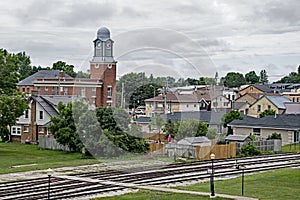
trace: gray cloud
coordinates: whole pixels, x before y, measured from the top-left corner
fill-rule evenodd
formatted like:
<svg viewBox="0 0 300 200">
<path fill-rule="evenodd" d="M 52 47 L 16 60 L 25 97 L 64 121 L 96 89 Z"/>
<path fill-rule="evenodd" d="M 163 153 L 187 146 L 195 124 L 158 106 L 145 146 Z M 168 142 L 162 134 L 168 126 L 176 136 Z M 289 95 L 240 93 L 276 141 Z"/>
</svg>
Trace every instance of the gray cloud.
<svg viewBox="0 0 300 200">
<path fill-rule="evenodd" d="M 160 65 L 172 66 L 177 70 L 188 71 L 189 61 L 195 67 L 203 66 L 207 67 L 219 68 L 220 74 L 230 70 L 242 70 L 246 71 L 254 66 L 256 70 L 272 63 L 277 66 L 276 70 L 281 73 L 292 68 L 285 68 L 280 66 L 298 66 L 300 53 L 300 16 L 297 9 L 300 5 L 299 0 L 277 1 L 270 0 L 264 1 L 258 0 L 246 1 L 242 0 L 220 1 L 204 0 L 200 2 L 196 0 L 185 1 L 175 0 L 171 2 L 159 1 L 132 1 L 130 5 L 122 0 L 104 1 L 90 0 L 86 2 L 67 0 L 59 0 L 45 1 L 29 0 L 24 2 L 6 1 L 0 2 L 0 48 L 6 48 L 15 52 L 24 51 L 30 55 L 34 65 L 51 65 L 54 60 L 63 59 L 78 67 L 87 68 L 92 55 L 93 47 L 92 42 L 95 38 L 97 30 L 100 26 L 107 26 L 111 31 L 112 38 L 115 42 L 114 49 L 120 67 L 124 66 L 120 71 L 124 69 L 130 70 L 129 64 L 153 66 Z"/>
</svg>

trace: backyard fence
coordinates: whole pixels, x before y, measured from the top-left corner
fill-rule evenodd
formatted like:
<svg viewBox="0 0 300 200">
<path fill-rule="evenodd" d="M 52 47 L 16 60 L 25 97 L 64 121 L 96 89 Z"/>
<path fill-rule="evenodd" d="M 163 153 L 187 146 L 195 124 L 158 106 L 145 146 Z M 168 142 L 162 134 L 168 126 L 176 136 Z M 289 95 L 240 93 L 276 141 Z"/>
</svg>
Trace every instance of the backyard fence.
<svg viewBox="0 0 300 200">
<path fill-rule="evenodd" d="M 266 140 L 254 141 L 252 142 L 255 147 L 256 145 L 258 149 L 262 151 L 281 151 L 282 141 L 278 139 L 273 139 L 275 140 Z M 244 142 L 238 142 L 236 146 L 237 152 L 240 152 L 242 148 L 247 142 L 243 143 Z"/>
<path fill-rule="evenodd" d="M 174 144 L 170 143 L 166 144 L 165 149 L 165 153 L 170 157 L 174 156 L 174 154 L 183 157 L 189 158 L 193 158 L 199 160 L 210 160 L 210 154 L 213 153 L 215 154 L 215 158 L 217 159 L 228 158 L 232 158 L 236 156 L 236 145 L 233 141 L 233 143 L 221 145 L 205 146 L 197 146 L 178 144 Z"/>
</svg>

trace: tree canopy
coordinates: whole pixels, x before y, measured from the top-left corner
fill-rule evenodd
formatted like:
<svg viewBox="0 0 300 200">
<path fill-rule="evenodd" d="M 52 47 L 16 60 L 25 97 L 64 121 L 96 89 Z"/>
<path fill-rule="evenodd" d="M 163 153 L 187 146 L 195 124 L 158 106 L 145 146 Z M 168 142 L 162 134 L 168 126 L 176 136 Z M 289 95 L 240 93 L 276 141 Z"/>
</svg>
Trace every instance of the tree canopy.
<svg viewBox="0 0 300 200">
<path fill-rule="evenodd" d="M 246 82 L 250 84 L 254 84 L 259 83 L 260 78 L 258 78 L 260 77 L 256 75 L 255 71 L 251 71 L 245 74 L 245 78 Z"/>
<path fill-rule="evenodd" d="M 243 75 L 243 74 L 236 72 L 229 72 L 223 79 L 224 86 L 232 88 L 233 87 L 240 87 L 242 85 L 246 84 L 246 81 Z"/>
<path fill-rule="evenodd" d="M 28 107 L 26 100 L 22 96 L 16 86 L 18 81 L 20 77 L 19 70 L 21 65 L 23 61 L 22 62 L 23 57 L 19 54 L 14 54 L 10 53 L 6 50 L 0 48 L 0 136 L 4 142 L 9 139 L 9 131 L 8 126 L 14 124 L 18 118 L 24 114 L 24 112 Z"/>
<path fill-rule="evenodd" d="M 268 77 L 267 73 L 265 69 L 264 69 L 260 71 L 260 82 L 263 84 L 267 84 L 268 82 Z"/>
<path fill-rule="evenodd" d="M 282 78 L 278 81 L 274 83 L 300 83 L 300 66 L 299 64 L 297 72 L 291 72 L 289 75 Z"/>
<path fill-rule="evenodd" d="M 271 109 L 269 111 L 268 109 L 259 114 L 259 117 L 262 118 L 268 115 L 275 115 L 276 113 L 276 111 Z"/>
<path fill-rule="evenodd" d="M 235 110 L 231 110 L 231 111 L 223 116 L 223 120 L 224 124 L 223 126 L 226 128 L 227 126 L 228 128 L 227 135 L 228 133 L 228 135 L 233 133 L 232 129 L 230 128 L 232 127 L 228 127 L 229 126 L 227 125 L 231 122 L 236 119 L 240 120 L 244 119 L 243 118 L 240 113 L 240 112 Z"/>
</svg>

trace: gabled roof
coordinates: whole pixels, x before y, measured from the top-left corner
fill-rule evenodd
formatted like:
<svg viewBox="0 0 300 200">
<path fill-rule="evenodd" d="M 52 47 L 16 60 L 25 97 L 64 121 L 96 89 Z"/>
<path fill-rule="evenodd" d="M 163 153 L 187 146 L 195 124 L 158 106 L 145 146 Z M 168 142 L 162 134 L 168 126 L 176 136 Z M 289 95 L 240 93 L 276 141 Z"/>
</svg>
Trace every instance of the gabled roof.
<svg viewBox="0 0 300 200">
<path fill-rule="evenodd" d="M 17 86 L 33 86 L 33 83 L 35 79 L 40 78 L 58 78 L 59 76 L 60 70 L 40 70 L 34 74 L 24 79 L 17 84 Z M 66 74 L 65 73 L 65 78 L 72 78 L 72 77 Z"/>
<path fill-rule="evenodd" d="M 285 105 L 283 104 L 286 102 L 291 102 L 291 100 L 284 96 L 265 96 L 268 100 L 274 104 L 277 108 L 282 109 L 286 109 Z"/>
<path fill-rule="evenodd" d="M 300 130 L 300 114 L 282 114 L 284 115 L 267 116 L 260 118 L 245 117 L 243 120 L 235 120 L 228 124 L 228 126 L 237 127 L 243 127 L 264 128 L 284 129 L 289 130 Z"/>
<path fill-rule="evenodd" d="M 255 87 L 260 90 L 266 93 L 271 93 L 274 91 L 267 86 L 268 85 L 257 84 L 252 86 Z"/>
<path fill-rule="evenodd" d="M 274 91 L 271 89 L 266 85 L 258 84 L 254 84 L 256 85 L 249 85 L 241 89 L 241 91 L 242 91 L 250 87 L 254 87 L 263 92 L 264 93 L 271 93 Z"/>
<path fill-rule="evenodd" d="M 57 110 L 55 109 L 53 105 L 49 104 L 49 102 L 48 102 L 40 96 L 32 96 L 29 98 L 31 98 L 41 105 L 41 106 L 51 117 L 53 116 L 57 116 L 59 115 Z"/>
<path fill-rule="evenodd" d="M 58 116 L 59 114 L 57 110 L 58 103 L 61 102 L 64 104 L 66 104 L 75 100 L 79 100 L 80 98 L 81 97 L 67 96 L 32 96 L 29 98 L 34 100 L 41 105 L 44 110 L 52 117 L 53 116 Z"/>
</svg>

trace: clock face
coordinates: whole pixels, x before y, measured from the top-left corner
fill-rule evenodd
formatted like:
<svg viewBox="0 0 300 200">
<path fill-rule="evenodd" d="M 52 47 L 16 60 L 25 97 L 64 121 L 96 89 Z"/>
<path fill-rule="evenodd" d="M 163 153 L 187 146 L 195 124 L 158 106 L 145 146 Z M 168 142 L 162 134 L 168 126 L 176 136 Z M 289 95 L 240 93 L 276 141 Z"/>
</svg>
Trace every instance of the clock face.
<svg viewBox="0 0 300 200">
<path fill-rule="evenodd" d="M 99 47 L 101 47 L 101 42 L 100 42 L 96 45 Z"/>
<path fill-rule="evenodd" d="M 111 47 L 111 43 L 109 42 L 107 42 L 106 45 L 107 48 L 110 48 Z"/>
</svg>

